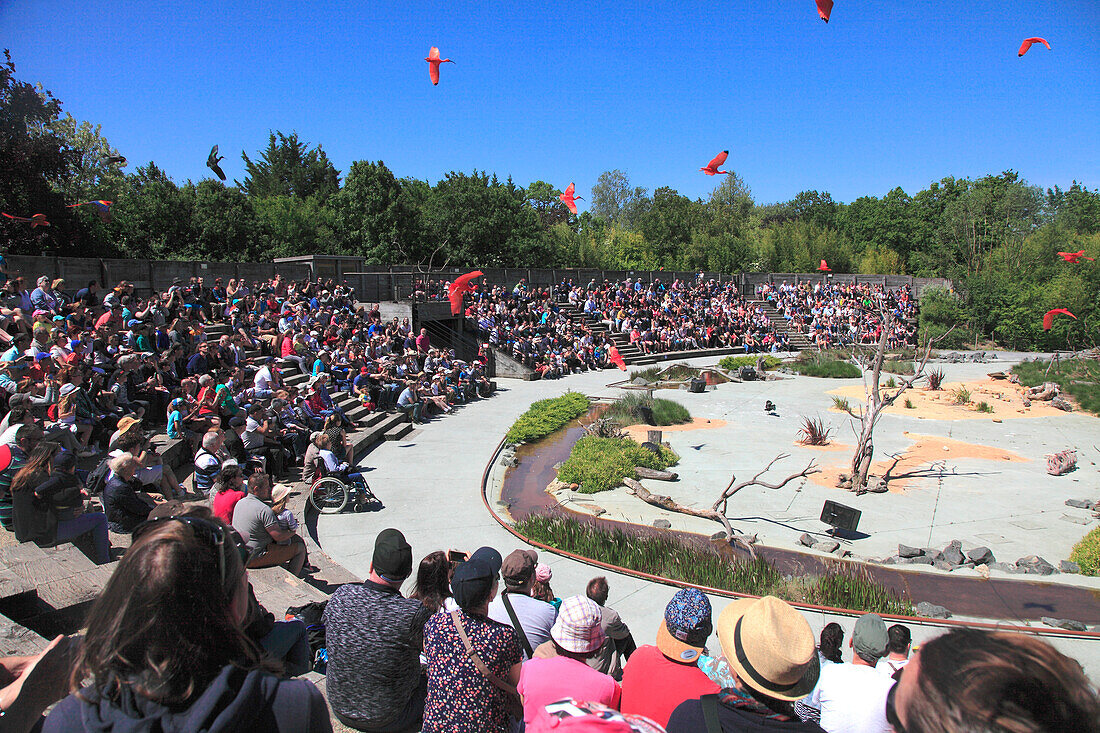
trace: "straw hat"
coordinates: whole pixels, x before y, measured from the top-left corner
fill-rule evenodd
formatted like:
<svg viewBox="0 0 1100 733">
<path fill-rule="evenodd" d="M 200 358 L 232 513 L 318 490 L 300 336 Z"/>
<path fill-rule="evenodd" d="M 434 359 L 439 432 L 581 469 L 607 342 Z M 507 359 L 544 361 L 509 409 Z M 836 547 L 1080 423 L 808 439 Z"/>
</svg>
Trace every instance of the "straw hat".
<svg viewBox="0 0 1100 733">
<path fill-rule="evenodd" d="M 274 486 L 272 490 L 272 496 L 271 500 L 273 505 L 278 504 L 286 499 L 290 494 L 292 490 L 290 486 L 286 484 L 280 483 Z"/>
<path fill-rule="evenodd" d="M 732 602 L 720 614 L 717 624 L 717 633 L 724 655 L 743 684 L 770 697 L 788 701 L 800 700 L 812 691 L 818 679 L 819 667 L 813 632 L 804 617 L 790 605 L 775 597 L 767 596 L 759 599 L 743 599 Z"/>
</svg>

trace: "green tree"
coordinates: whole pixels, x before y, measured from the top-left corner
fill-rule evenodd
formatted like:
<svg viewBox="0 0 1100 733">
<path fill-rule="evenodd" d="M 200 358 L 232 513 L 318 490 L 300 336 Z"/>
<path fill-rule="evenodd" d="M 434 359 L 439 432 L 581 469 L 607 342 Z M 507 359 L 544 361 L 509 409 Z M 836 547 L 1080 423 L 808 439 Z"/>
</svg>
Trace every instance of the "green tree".
<svg viewBox="0 0 1100 733">
<path fill-rule="evenodd" d="M 570 212 L 559 198 L 562 192 L 545 181 L 537 180 L 530 184 L 526 190 L 526 202 L 534 211 L 542 228 L 549 228 L 561 223 L 569 222 Z"/>
<path fill-rule="evenodd" d="M 277 131 L 269 134 L 269 144 L 254 163 L 246 153 L 242 152 L 247 174 L 244 182 L 237 184 L 243 192 L 252 197 L 281 196 L 291 196 L 302 198 L 317 196 L 322 202 L 339 190 L 339 174 L 319 144 L 311 149 L 307 143 L 299 141 L 297 133 L 286 135 Z"/>
<path fill-rule="evenodd" d="M 187 259 L 222 261 L 260 261 L 270 259 L 271 255 L 262 242 L 259 223 L 252 206 L 252 202 L 236 187 L 226 187 L 219 181 L 206 179 L 196 184 L 189 183 L 180 191 L 185 197 L 192 199 L 192 224 L 195 236 L 185 255 Z M 179 253 L 171 259 L 180 258 Z"/>
<path fill-rule="evenodd" d="M 114 214 L 112 228 L 118 249 L 131 258 L 158 259 L 178 259 L 193 256 L 196 237 L 192 222 L 194 202 L 192 192 L 182 190 L 151 161 L 147 166 L 137 168 L 134 174 L 127 176 L 126 183 L 113 207 Z"/>
<path fill-rule="evenodd" d="M 410 240 L 416 237 L 414 217 L 402 195 L 402 186 L 383 162 L 357 161 L 351 164 L 343 187 L 330 203 L 335 213 L 335 225 L 340 244 L 345 251 L 365 257 L 371 264 L 387 264 L 399 261 L 401 252 L 410 250 Z"/>
<path fill-rule="evenodd" d="M 610 224 L 632 228 L 648 207 L 649 202 L 646 189 L 641 187 L 631 187 L 628 175 L 622 170 L 617 169 L 601 173 L 591 191 L 591 209 L 593 215 Z"/>
<path fill-rule="evenodd" d="M 1046 199 L 1047 206 L 1052 212 L 1055 222 L 1069 231 L 1085 234 L 1092 234 L 1100 231 L 1100 189 L 1089 190 L 1074 180 L 1070 188 L 1064 191 L 1057 186 L 1047 190 Z"/>
<path fill-rule="evenodd" d="M 290 196 L 271 196 L 263 198 L 250 199 L 260 230 L 268 246 L 263 259 L 313 254 L 339 254 L 342 250 L 338 247 L 334 223 L 335 213 L 332 207 L 320 204 L 315 196 L 302 199 Z"/>
</svg>

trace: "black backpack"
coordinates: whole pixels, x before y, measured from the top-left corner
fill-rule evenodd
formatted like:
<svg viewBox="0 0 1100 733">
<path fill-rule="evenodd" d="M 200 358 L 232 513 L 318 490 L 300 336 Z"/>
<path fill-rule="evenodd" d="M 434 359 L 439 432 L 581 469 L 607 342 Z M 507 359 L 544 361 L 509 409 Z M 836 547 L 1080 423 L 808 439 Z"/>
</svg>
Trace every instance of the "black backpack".
<svg viewBox="0 0 1100 733">
<path fill-rule="evenodd" d="M 299 607 L 289 607 L 286 611 L 285 620 L 300 620 L 306 625 L 311 652 L 315 657 L 318 650 L 326 647 L 325 637 L 326 628 L 322 618 L 328 601 L 319 602 L 315 601 Z"/>
<path fill-rule="evenodd" d="M 86 488 L 90 495 L 100 495 L 105 487 L 110 469 L 109 465 L 112 458 L 109 456 L 102 460 L 100 464 L 88 474 L 85 488 Z"/>
</svg>

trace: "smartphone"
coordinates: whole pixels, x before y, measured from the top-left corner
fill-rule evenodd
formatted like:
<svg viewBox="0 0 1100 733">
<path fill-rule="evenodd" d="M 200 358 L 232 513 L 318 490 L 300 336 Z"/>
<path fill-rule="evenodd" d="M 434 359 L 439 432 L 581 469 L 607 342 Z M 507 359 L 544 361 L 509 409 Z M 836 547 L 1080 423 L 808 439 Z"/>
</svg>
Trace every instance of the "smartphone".
<svg viewBox="0 0 1100 733">
<path fill-rule="evenodd" d="M 456 564 L 465 562 L 468 558 L 467 553 L 455 550 L 449 550 L 447 556 L 448 561 Z"/>
</svg>

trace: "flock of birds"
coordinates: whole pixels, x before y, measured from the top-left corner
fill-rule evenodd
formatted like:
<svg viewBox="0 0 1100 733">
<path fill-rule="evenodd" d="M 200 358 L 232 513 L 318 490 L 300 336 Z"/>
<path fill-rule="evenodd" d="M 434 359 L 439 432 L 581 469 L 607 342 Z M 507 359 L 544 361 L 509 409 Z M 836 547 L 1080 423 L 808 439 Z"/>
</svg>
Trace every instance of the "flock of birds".
<svg viewBox="0 0 1100 733">
<path fill-rule="evenodd" d="M 448 58 L 442 58 L 438 47 L 432 46 L 425 60 L 429 66 L 429 77 L 433 85 L 438 85 L 440 80 L 440 64 L 456 62 Z M 68 208 L 92 206 L 104 223 L 111 223 L 111 200 L 94 200 L 71 204 Z M 723 150 L 709 161 L 707 165 L 698 169 L 708 176 L 727 175 L 731 172 L 719 169 L 728 159 L 729 151 Z M 34 214 L 28 217 L 16 216 L 0 211 L 2 216 L 16 223 L 30 224 L 31 229 L 51 226 L 44 214 Z M 219 155 L 219 146 L 214 144 L 207 158 L 206 165 L 222 182 L 228 179 L 219 164 L 224 157 Z M 575 184 L 571 181 L 559 198 L 574 216 L 579 212 L 575 203 L 583 198 L 575 195 Z M 825 23 L 829 22 L 835 0 L 815 0 L 819 16 Z M 1031 37 L 1023 40 L 1018 52 L 1018 57 L 1024 56 L 1033 45 L 1038 43 L 1050 49 L 1050 45 L 1044 38 Z M 1044 330 L 1052 328 L 1054 314 L 1062 314 L 1077 318 L 1064 307 L 1046 312 L 1043 320 Z M 1058 252 L 1067 263 L 1078 264 L 1081 259 L 1095 260 L 1085 256 L 1083 250 L 1075 253 Z M 110 156 L 103 159 L 107 164 L 125 166 L 126 158 L 122 156 Z M 817 270 L 823 272 L 832 272 L 823 258 Z"/>
</svg>

